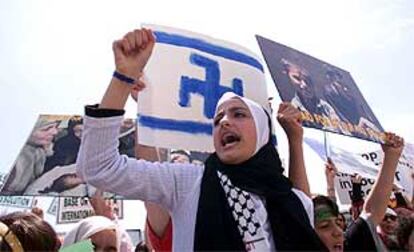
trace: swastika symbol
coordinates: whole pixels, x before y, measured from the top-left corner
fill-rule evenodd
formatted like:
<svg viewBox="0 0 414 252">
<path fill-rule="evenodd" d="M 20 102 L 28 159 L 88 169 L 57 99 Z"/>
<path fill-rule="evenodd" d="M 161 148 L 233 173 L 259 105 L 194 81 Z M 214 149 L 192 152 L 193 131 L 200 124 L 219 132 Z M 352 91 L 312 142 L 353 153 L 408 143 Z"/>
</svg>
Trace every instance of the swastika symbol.
<svg viewBox="0 0 414 252">
<path fill-rule="evenodd" d="M 194 65 L 205 68 L 205 80 L 202 80 L 185 76 L 181 77 L 179 96 L 179 105 L 182 107 L 187 107 L 191 106 L 190 101 L 190 94 L 196 94 L 204 97 L 204 105 L 203 114 L 210 119 L 214 117 L 215 107 L 220 97 L 226 92 L 231 91 L 243 97 L 243 89 L 242 80 L 238 78 L 232 78 L 232 87 L 229 87 L 220 85 L 220 70 L 218 62 L 214 60 L 195 53 L 190 54 L 190 62 Z"/>
</svg>

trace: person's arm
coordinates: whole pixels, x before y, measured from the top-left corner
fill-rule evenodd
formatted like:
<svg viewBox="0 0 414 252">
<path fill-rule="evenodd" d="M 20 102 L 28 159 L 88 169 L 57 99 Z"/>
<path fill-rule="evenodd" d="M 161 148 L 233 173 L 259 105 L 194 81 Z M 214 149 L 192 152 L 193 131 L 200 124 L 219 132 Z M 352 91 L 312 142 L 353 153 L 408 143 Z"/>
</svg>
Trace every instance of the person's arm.
<svg viewBox="0 0 414 252">
<path fill-rule="evenodd" d="M 294 187 L 302 191 L 309 196 L 311 196 L 310 189 L 307 176 L 304 162 L 303 149 L 303 128 L 301 124 L 301 112 L 290 103 L 285 102 L 280 104 L 278 111 L 277 119 L 284 130 L 287 136 L 289 144 L 289 179 L 291 180 Z"/>
<path fill-rule="evenodd" d="M 161 251 L 166 250 L 170 251 L 172 246 L 171 237 L 167 237 L 172 234 L 167 228 L 171 229 L 171 218 L 169 212 L 165 209 L 159 205 L 151 202 L 143 202 L 147 212 L 147 227 L 144 232 L 148 232 L 147 236 L 150 244 L 155 251 Z M 145 146 L 140 144 L 136 140 L 135 154 L 136 158 L 143 159 L 147 161 L 160 161 L 159 153 L 157 148 L 149 146 Z M 138 141 L 138 134 L 136 139 Z"/>
<path fill-rule="evenodd" d="M 170 216 L 168 212 L 163 208 L 156 204 L 149 202 L 145 202 L 145 206 L 147 211 L 147 219 L 145 231 L 148 242 L 155 251 L 171 251 L 172 245 L 172 221 Z"/>
<path fill-rule="evenodd" d="M 162 249 L 157 246 L 162 243 L 167 228 L 170 221 L 170 217 L 169 212 L 157 204 L 149 202 L 143 202 L 147 212 L 147 220 L 149 227 L 144 231 L 152 233 L 148 236 L 151 244 L 155 250 Z M 138 136 L 137 134 L 135 150 L 135 154 L 136 158 L 143 159 L 147 161 L 160 161 L 159 154 L 157 148 L 149 146 L 145 146 L 138 143 Z M 153 240 L 157 239 L 157 241 Z"/>
<path fill-rule="evenodd" d="M 170 216 L 167 210 L 156 204 L 149 202 L 143 202 L 147 212 L 147 220 L 148 226 L 144 231 L 151 233 L 148 235 L 150 243 L 156 251 L 161 250 L 165 247 L 158 246 L 165 243 L 162 242 L 166 233 L 166 229 L 170 223 Z M 148 161 L 156 162 L 160 162 L 160 156 L 158 148 L 150 146 L 139 144 L 138 138 L 140 137 L 136 133 L 135 150 L 135 157 L 138 159 L 142 159 Z M 131 96 L 137 103 L 140 90 L 134 87 L 131 91 Z M 141 83 L 145 81 L 140 79 Z M 144 87 L 146 83 L 142 83 Z M 171 243 L 169 247 L 171 250 Z"/>
<path fill-rule="evenodd" d="M 149 59 L 155 44 L 155 38 L 152 31 L 144 29 L 139 30 L 135 30 L 126 34 L 123 39 L 115 41 L 113 44 L 113 50 L 116 68 L 116 72 L 134 80 L 138 84 L 142 84 L 142 82 L 138 82 L 143 70 Z M 113 77 L 101 102 L 98 108 L 111 109 L 117 109 L 119 110 L 124 109 L 127 99 L 132 89 L 132 85 L 129 85 L 118 78 Z"/>
<path fill-rule="evenodd" d="M 325 165 L 325 173 L 327 185 L 327 196 L 334 202 L 336 202 L 336 197 L 334 184 L 334 180 L 337 170 L 335 165 L 329 157 Z"/>
<path fill-rule="evenodd" d="M 166 233 L 166 229 L 170 221 L 170 217 L 169 212 L 162 207 L 157 204 L 149 202 L 143 202 L 147 212 L 147 219 L 149 227 L 145 230 L 148 232 L 152 232 L 152 235 L 149 236 L 150 242 L 155 250 L 161 249 L 156 246 L 159 244 L 164 244 L 160 241 L 162 241 Z M 138 157 L 148 161 L 160 161 L 158 153 L 156 147 L 145 146 L 138 144 L 136 146 L 136 157 Z M 153 240 L 158 238 L 157 243 Z"/>
<path fill-rule="evenodd" d="M 404 142 L 402 138 L 392 133 L 386 133 L 386 143 L 381 145 L 384 152 L 384 158 L 382 167 L 379 173 L 375 183 L 371 191 L 368 196 L 364 205 L 363 210 L 371 219 L 375 225 L 379 224 L 383 218 L 385 213 L 392 189 L 395 173 L 398 163 L 398 161 L 403 150 Z"/>
<path fill-rule="evenodd" d="M 198 169 L 188 169 L 188 165 L 177 165 L 172 169 L 167 169 L 172 165 L 165 163 L 150 162 L 129 158 L 120 154 L 118 148 L 119 129 L 122 122 L 123 108 L 131 88 L 128 84 L 118 78 L 113 78 L 98 108 L 90 106 L 85 107 L 84 130 L 76 165 L 78 174 L 84 181 L 104 191 L 111 192 L 124 196 L 130 199 L 137 199 L 154 202 L 161 205 L 167 209 L 172 209 L 178 201 L 182 199 L 202 172 Z M 139 77 L 148 59 L 154 44 L 154 38 L 151 31 L 143 29 L 128 33 L 122 40 L 114 42 L 113 47 L 117 71 L 131 79 Z"/>
</svg>

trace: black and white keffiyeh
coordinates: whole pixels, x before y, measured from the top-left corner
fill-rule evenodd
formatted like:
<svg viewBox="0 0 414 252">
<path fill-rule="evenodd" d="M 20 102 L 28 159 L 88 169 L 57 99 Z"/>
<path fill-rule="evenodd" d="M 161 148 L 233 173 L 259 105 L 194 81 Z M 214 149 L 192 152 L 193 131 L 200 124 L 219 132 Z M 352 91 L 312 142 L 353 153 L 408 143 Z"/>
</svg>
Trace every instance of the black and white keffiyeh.
<svg viewBox="0 0 414 252">
<path fill-rule="evenodd" d="M 228 177 L 218 171 L 218 175 L 220 179 L 220 183 L 224 191 L 229 205 L 232 211 L 232 214 L 237 224 L 238 229 L 244 241 L 247 234 L 254 236 L 256 235 L 259 228 L 260 228 L 260 224 L 255 214 L 256 210 L 252 198 L 251 194 L 233 185 Z"/>
</svg>

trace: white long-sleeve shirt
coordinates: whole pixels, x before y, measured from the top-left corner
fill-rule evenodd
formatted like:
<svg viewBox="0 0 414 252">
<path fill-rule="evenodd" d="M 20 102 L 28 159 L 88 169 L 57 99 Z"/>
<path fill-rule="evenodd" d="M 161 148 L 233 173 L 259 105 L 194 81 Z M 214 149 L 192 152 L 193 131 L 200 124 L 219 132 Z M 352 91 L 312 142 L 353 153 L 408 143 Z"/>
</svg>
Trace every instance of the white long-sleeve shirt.
<svg viewBox="0 0 414 252">
<path fill-rule="evenodd" d="M 156 203 L 168 210 L 171 216 L 173 225 L 173 251 L 193 251 L 195 229 L 197 209 L 204 166 L 189 164 L 179 164 L 151 162 L 121 156 L 118 151 L 118 136 L 123 117 L 119 116 L 99 118 L 84 116 L 84 129 L 77 162 L 77 173 L 86 182 L 102 190 L 112 192 L 123 196 L 129 199 L 137 199 Z M 263 243 L 254 244 L 255 251 L 263 251 L 263 247 L 268 251 L 274 251 L 274 244 L 266 211 L 258 217 L 262 228 Z M 311 199 L 299 190 L 292 189 L 301 200 L 308 214 L 311 223 L 313 223 L 313 205 Z M 264 202 L 259 196 L 252 194 L 255 206 L 258 213 L 263 213 L 264 206 Z"/>
</svg>

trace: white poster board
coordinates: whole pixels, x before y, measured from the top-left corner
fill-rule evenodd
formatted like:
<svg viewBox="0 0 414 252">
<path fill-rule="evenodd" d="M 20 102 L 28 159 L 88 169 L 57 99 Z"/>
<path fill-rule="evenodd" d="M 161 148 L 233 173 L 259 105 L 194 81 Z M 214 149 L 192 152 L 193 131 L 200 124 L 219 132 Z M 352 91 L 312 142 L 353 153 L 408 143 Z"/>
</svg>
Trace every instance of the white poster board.
<svg viewBox="0 0 414 252">
<path fill-rule="evenodd" d="M 94 211 L 92 207 L 89 202 L 88 198 L 84 197 L 85 198 L 79 197 L 59 197 L 57 216 L 57 224 L 75 223 L 79 221 L 90 216 L 95 215 Z M 118 219 L 123 219 L 123 204 L 122 200 L 117 200 L 116 203 L 118 207 Z"/>
<path fill-rule="evenodd" d="M 335 164 L 339 172 L 335 179 L 335 188 L 339 199 L 342 204 L 351 204 L 350 193 L 352 190 L 352 185 L 349 174 L 357 173 L 363 177 L 362 184 L 362 191 L 365 198 L 371 189 L 382 165 L 383 156 L 383 152 L 379 150 L 377 151 L 369 152 L 358 154 L 347 152 L 338 148 L 330 148 L 331 159 Z M 401 188 L 404 196 L 411 200 L 413 196 L 413 190 L 414 182 L 412 174 L 414 173 L 414 164 L 411 158 L 410 147 L 404 148 L 403 153 L 400 158 L 394 178 L 394 184 Z"/>
<path fill-rule="evenodd" d="M 14 207 L 18 208 L 31 209 L 33 205 L 34 201 L 33 202 L 34 197 L 28 196 L 0 196 L 0 206 L 3 207 L 10 207 L 14 208 Z"/>
<path fill-rule="evenodd" d="M 335 179 L 335 190 L 341 204 L 351 204 L 351 200 L 350 196 L 352 192 L 352 188 L 351 175 L 357 173 L 363 177 L 361 187 L 364 198 L 369 192 L 374 184 L 380 168 L 382 164 L 383 154 L 381 150 L 363 153 L 353 153 L 330 145 L 329 148 L 330 157 L 338 169 Z M 401 188 L 404 196 L 411 200 L 413 196 L 414 182 L 413 176 L 414 170 L 414 147 L 412 144 L 406 143 L 399 161 L 394 178 L 394 184 Z M 305 138 L 305 142 L 323 159 L 326 159 L 324 144 L 315 139 Z"/>
<path fill-rule="evenodd" d="M 138 105 L 138 122 L 139 140 L 141 144 L 169 148 L 177 148 L 209 152 L 213 151 L 212 135 L 212 121 L 216 104 L 223 93 L 231 91 L 243 96 L 250 98 L 267 107 L 267 91 L 263 66 L 259 57 L 248 50 L 238 45 L 195 33 L 172 28 L 152 25 L 144 25 L 144 27 L 151 28 L 156 36 L 156 44 L 152 55 L 145 69 L 147 87 L 140 95 Z"/>
</svg>

